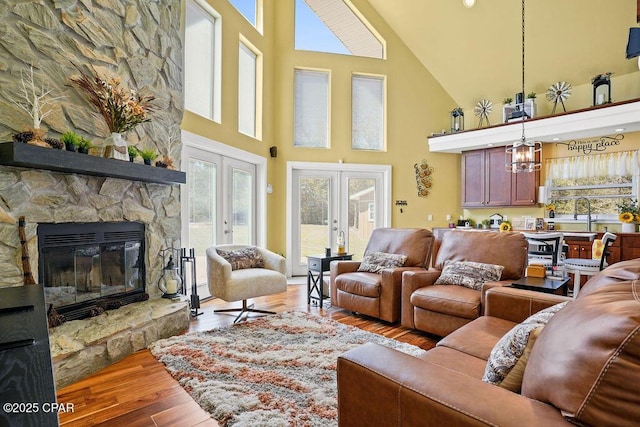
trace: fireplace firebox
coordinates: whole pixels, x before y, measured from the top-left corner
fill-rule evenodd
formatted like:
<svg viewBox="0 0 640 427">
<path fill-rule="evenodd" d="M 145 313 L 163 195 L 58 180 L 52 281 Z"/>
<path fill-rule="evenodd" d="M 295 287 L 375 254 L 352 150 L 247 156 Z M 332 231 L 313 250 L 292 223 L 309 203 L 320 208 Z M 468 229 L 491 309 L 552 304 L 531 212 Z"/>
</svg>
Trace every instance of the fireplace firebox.
<svg viewBox="0 0 640 427">
<path fill-rule="evenodd" d="M 145 269 L 144 265 L 145 243 L 145 228 L 143 224 L 135 222 L 101 222 L 99 223 L 76 223 L 38 224 L 37 231 L 39 256 L 38 269 L 39 282 L 44 286 L 46 303 L 52 306 L 68 320 L 80 319 L 91 316 L 107 308 L 115 308 L 121 305 L 145 299 Z"/>
</svg>

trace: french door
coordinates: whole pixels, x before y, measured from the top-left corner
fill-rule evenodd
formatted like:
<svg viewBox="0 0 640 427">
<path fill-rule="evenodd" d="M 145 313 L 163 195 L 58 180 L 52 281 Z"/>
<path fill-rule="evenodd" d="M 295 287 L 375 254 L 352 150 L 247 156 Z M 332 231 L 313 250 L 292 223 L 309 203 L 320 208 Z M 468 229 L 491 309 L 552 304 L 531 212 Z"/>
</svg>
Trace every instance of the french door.
<svg viewBox="0 0 640 427">
<path fill-rule="evenodd" d="M 363 165 L 333 166 L 322 164 L 293 164 L 290 168 L 290 218 L 289 253 L 287 257 L 292 275 L 305 275 L 307 270 L 307 256 L 324 254 L 326 247 L 336 252 L 338 239 L 343 239 L 348 252 L 354 255 L 354 259 L 361 259 L 372 229 L 388 225 L 390 209 L 388 199 L 388 168 L 372 166 L 368 168 Z"/>
<path fill-rule="evenodd" d="M 256 244 L 256 165 L 192 147 L 185 147 L 183 162 L 186 166 L 187 176 L 187 197 L 183 197 L 183 220 L 184 224 L 183 243 L 195 250 L 198 293 L 202 298 L 210 295 L 208 291 L 205 250 L 212 245 L 228 243 L 239 244 Z"/>
</svg>

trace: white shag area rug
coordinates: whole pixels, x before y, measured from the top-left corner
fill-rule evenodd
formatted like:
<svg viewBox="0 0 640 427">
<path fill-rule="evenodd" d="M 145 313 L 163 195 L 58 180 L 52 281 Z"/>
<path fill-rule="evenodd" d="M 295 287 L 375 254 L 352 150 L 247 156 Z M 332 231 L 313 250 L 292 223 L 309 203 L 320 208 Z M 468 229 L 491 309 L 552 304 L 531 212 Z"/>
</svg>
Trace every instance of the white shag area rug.
<svg viewBox="0 0 640 427">
<path fill-rule="evenodd" d="M 165 365 L 167 370 L 218 423 L 225 426 L 337 426 L 337 415 L 336 365 L 338 356 L 348 350 L 368 342 L 375 342 L 414 355 L 419 355 L 426 350 L 325 318 L 302 312 L 286 312 L 204 332 L 190 333 L 158 341 L 150 346 L 151 353 Z"/>
</svg>

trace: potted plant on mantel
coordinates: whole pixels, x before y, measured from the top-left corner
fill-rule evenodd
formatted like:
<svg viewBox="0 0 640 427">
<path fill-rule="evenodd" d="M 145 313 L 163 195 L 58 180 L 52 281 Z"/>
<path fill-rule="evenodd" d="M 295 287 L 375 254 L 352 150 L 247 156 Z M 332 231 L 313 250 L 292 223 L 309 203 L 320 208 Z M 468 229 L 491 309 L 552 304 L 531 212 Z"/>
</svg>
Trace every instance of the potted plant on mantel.
<svg viewBox="0 0 640 427">
<path fill-rule="evenodd" d="M 80 142 L 80 136 L 72 131 L 67 131 L 61 135 L 60 139 L 64 144 L 67 151 L 71 151 L 73 152 L 77 151 L 77 148 Z"/>
<path fill-rule="evenodd" d="M 143 96 L 135 90 L 129 90 L 123 87 L 119 77 L 107 78 L 101 75 L 92 67 L 93 75 L 90 76 L 80 71 L 80 76 L 69 79 L 85 92 L 91 104 L 95 106 L 103 117 L 111 134 L 105 141 L 107 145 L 105 148 L 104 157 L 129 160 L 129 154 L 127 148 L 127 144 L 122 135 L 128 131 L 134 129 L 137 125 L 150 121 L 148 114 L 156 109 L 152 102 L 155 98 L 151 96 Z"/>
<path fill-rule="evenodd" d="M 149 165 L 151 165 L 152 160 L 156 158 L 158 155 L 156 151 L 152 149 L 137 149 L 137 151 L 140 156 L 143 160 L 144 164 Z"/>
</svg>

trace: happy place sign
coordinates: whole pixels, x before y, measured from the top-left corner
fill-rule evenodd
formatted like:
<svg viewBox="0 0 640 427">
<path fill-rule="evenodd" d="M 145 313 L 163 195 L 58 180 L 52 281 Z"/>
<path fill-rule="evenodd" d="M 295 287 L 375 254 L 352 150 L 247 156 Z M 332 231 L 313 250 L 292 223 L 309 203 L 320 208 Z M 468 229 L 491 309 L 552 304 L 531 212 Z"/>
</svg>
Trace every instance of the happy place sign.
<svg viewBox="0 0 640 427">
<path fill-rule="evenodd" d="M 568 142 L 560 142 L 555 145 L 562 145 L 566 146 L 569 152 L 577 152 L 574 154 L 583 154 L 587 155 L 596 152 L 601 152 L 606 151 L 609 147 L 619 146 L 621 141 L 624 139 L 624 135 L 620 134 L 613 136 L 604 136 L 592 139 L 578 140 L 572 140 Z"/>
</svg>

